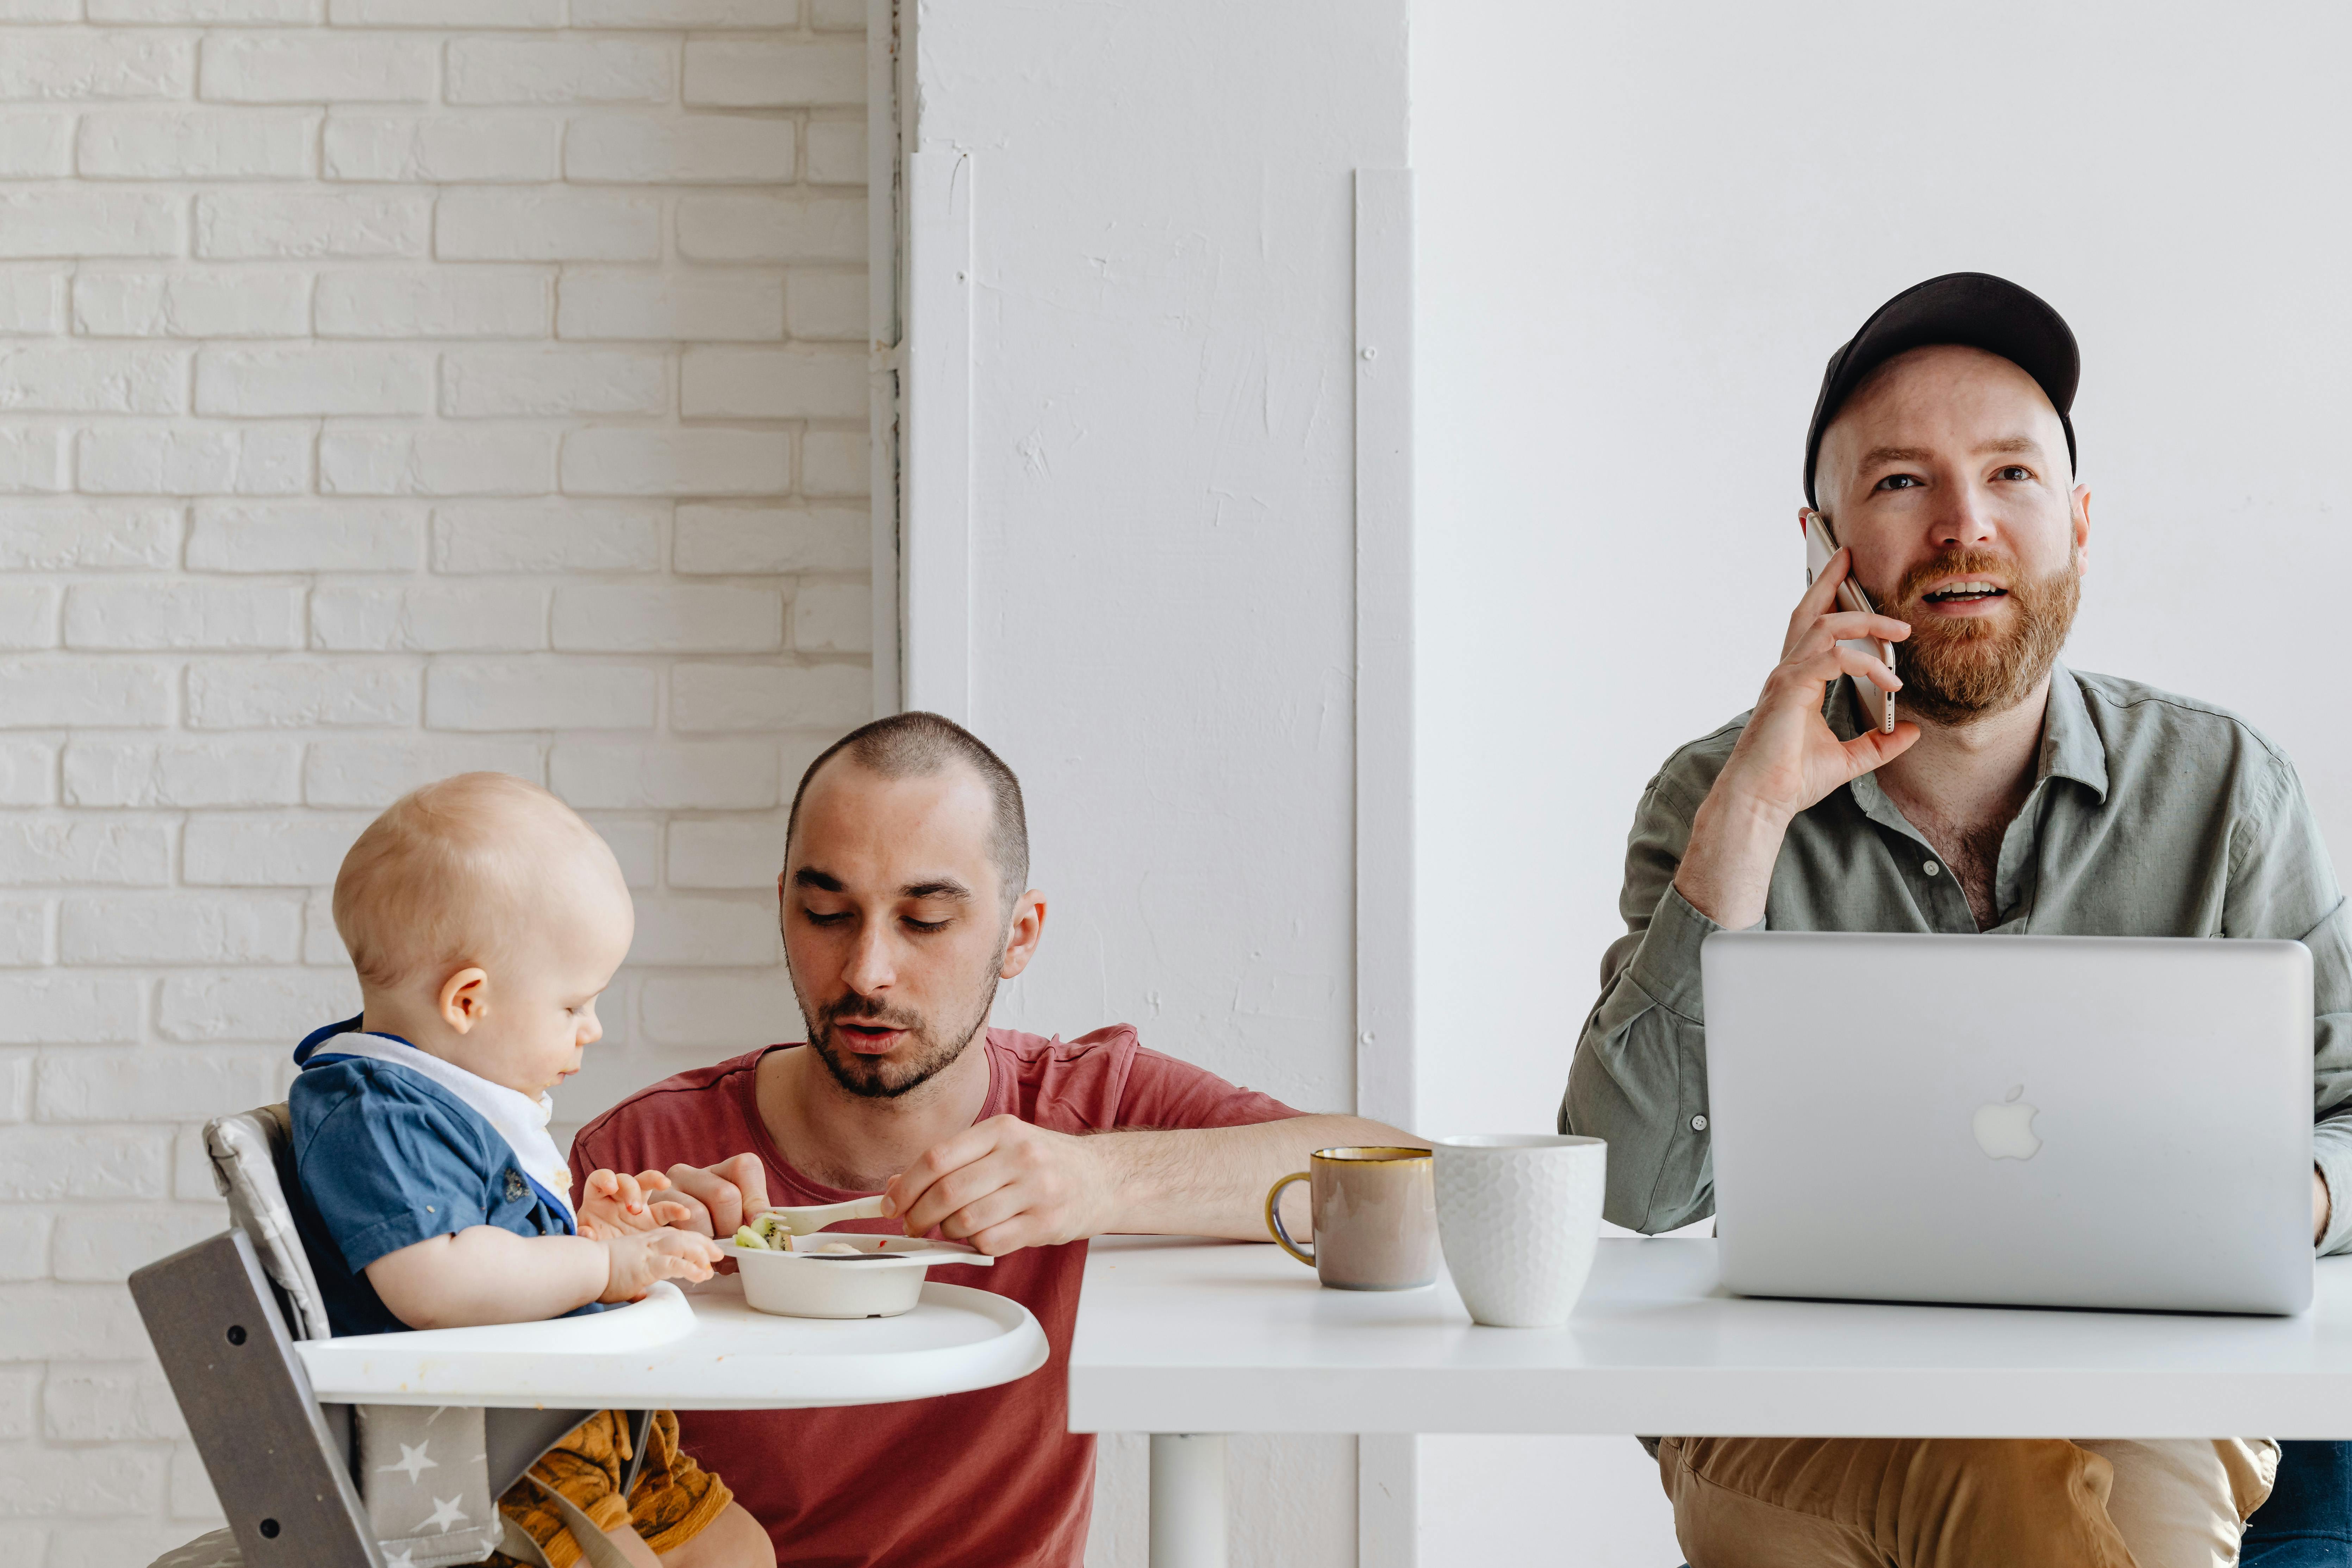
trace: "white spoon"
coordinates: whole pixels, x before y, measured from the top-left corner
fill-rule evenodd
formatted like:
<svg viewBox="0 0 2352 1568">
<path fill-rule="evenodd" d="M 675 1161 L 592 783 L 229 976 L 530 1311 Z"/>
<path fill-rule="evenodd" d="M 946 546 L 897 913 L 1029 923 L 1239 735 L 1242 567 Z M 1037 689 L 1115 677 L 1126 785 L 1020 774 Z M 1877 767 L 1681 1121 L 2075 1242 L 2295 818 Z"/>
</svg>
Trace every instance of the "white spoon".
<svg viewBox="0 0 2352 1568">
<path fill-rule="evenodd" d="M 770 1208 L 753 1219 L 774 1217 L 775 1226 L 796 1237 L 814 1235 L 832 1224 L 847 1220 L 886 1217 L 881 1194 L 834 1205 Z"/>
</svg>

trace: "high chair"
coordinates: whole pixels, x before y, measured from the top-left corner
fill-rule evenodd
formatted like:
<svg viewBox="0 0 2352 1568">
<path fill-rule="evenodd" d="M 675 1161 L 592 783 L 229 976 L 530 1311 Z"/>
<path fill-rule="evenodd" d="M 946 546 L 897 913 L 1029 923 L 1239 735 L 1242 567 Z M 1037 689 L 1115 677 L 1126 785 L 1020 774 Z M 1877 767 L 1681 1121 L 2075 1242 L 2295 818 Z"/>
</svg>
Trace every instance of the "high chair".
<svg viewBox="0 0 2352 1568">
<path fill-rule="evenodd" d="M 160 1558 L 154 1568 L 395 1568 L 414 1557 L 384 1553 L 354 1478 L 356 1438 L 353 1405 L 317 1401 L 294 1342 L 331 1338 L 324 1303 L 284 1196 L 291 1173 L 289 1110 L 279 1104 L 212 1121 L 204 1131 L 215 1184 L 229 1202 L 234 1228 L 132 1273 L 131 1289 L 229 1523 Z M 493 1500 L 593 1410 L 493 1408 L 484 1411 L 479 1480 Z M 593 1541 L 574 1531 L 593 1568 L 622 1563 L 604 1536 L 591 1528 Z M 634 1481 L 651 1411 L 631 1413 L 632 1460 L 624 1486 Z M 497 1545 L 527 1562 L 539 1553 L 516 1533 Z"/>
</svg>

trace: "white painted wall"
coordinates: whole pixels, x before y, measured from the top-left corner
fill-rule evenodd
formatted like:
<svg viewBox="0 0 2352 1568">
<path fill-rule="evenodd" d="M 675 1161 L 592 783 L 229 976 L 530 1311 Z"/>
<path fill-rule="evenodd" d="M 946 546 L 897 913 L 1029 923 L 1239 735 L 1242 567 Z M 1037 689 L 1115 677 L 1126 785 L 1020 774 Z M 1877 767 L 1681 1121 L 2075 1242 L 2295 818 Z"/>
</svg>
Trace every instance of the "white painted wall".
<svg viewBox="0 0 2352 1568">
<path fill-rule="evenodd" d="M 352 834 L 400 790 L 461 768 L 501 768 L 551 784 L 611 837 L 638 899 L 638 935 L 586 1073 L 558 1098 L 563 1131 L 646 1081 L 788 1032 L 771 890 L 783 795 L 813 752 L 868 713 L 864 5 L 845 0 L 0 0 L 0 1561 L 11 1568 L 140 1566 L 216 1522 L 215 1503 L 121 1282 L 128 1270 L 223 1226 L 195 1127 L 278 1096 L 292 1041 L 357 998 L 323 896 Z"/>
<path fill-rule="evenodd" d="M 916 136 L 921 147 L 971 153 L 975 224 L 973 710 L 975 725 L 1023 775 L 1050 922 L 1041 958 L 999 1005 L 1000 1022 L 1065 1034 L 1129 1019 L 1152 1044 L 1311 1110 L 1352 1104 L 1351 170 L 1403 161 L 1403 5 L 1348 0 L 1002 4 L 955 0 L 919 8 Z M 1353 1444 L 1341 1438 L 1235 1442 L 1236 1564 L 1354 1563 Z M 1140 1447 L 1108 1442 L 1092 1563 L 1140 1564 Z"/>
<path fill-rule="evenodd" d="M 2231 705 L 2287 747 L 2340 850 L 2352 845 L 2352 747 L 2335 665 L 2352 536 L 2343 526 L 2340 421 L 2352 384 L 2341 259 L 2351 238 L 2352 110 L 2334 67 L 2352 46 L 2352 16 L 2318 4 L 2222 12 L 2179 4 L 1610 7 L 1488 0 L 1413 7 L 1413 161 L 1420 177 L 1421 1098 L 1427 1131 L 1549 1128 L 1615 914 L 1623 837 L 1643 781 L 1671 750 L 1749 705 L 1802 581 L 1795 527 L 1803 431 L 1824 360 L 1879 301 L 1914 281 L 1957 268 L 2000 272 L 2045 295 L 2075 326 L 2086 363 L 2076 417 L 2093 501 L 2093 570 L 2069 659 Z M 1508 1562 L 1655 1568 L 1675 1562 L 1649 1466 L 1630 1443 L 1428 1441 L 1423 1511 L 1428 1568 Z"/>
</svg>

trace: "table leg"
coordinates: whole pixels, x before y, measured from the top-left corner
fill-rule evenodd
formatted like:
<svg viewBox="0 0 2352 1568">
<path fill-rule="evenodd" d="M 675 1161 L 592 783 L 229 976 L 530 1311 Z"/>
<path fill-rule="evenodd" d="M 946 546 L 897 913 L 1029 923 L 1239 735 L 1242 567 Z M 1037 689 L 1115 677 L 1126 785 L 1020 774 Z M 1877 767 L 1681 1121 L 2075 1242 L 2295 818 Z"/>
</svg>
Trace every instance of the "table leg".
<svg viewBox="0 0 2352 1568">
<path fill-rule="evenodd" d="M 1227 1539 L 1225 1492 L 1225 1436 L 1157 1434 L 1150 1436 L 1150 1568 L 1227 1568 Z"/>
</svg>

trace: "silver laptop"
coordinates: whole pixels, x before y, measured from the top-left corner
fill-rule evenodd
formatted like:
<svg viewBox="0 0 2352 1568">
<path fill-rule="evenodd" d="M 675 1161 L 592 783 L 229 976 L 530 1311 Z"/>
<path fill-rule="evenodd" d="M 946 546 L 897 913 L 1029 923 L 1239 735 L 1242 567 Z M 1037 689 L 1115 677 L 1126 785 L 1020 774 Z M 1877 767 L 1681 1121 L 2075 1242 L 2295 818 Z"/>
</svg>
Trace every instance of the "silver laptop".
<svg viewBox="0 0 2352 1568">
<path fill-rule="evenodd" d="M 1709 1124 L 1723 1284 L 1742 1295 L 2272 1313 L 2301 1312 L 2312 1300 L 2313 979 L 2308 950 L 2289 941 L 1722 931 L 1702 947 Z"/>
</svg>

